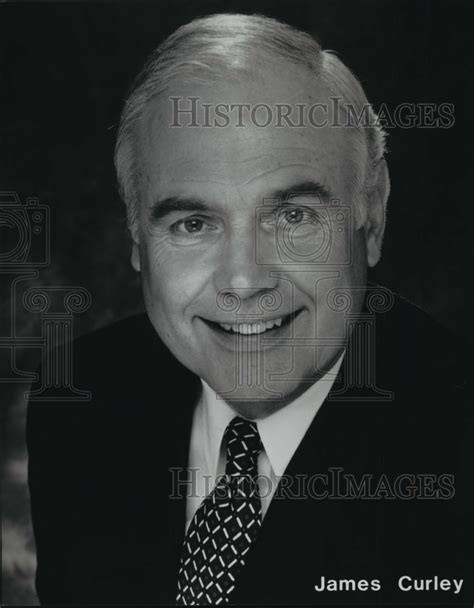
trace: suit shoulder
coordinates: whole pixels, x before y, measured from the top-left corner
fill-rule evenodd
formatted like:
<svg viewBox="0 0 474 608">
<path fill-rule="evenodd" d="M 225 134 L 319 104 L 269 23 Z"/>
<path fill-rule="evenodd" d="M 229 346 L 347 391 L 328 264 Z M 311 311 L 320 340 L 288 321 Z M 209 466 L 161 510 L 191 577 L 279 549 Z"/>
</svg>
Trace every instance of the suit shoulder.
<svg viewBox="0 0 474 608">
<path fill-rule="evenodd" d="M 133 377 L 139 380 L 146 373 L 163 376 L 167 370 L 179 373 L 187 374 L 187 370 L 180 364 L 159 337 L 149 319 L 147 315 L 143 313 L 117 321 L 109 325 L 82 336 L 75 340 L 72 346 L 75 370 L 80 375 L 96 376 L 94 372 L 99 371 L 102 377 L 112 375 L 118 379 L 126 380 Z"/>
<path fill-rule="evenodd" d="M 75 351 L 86 353 L 93 356 L 97 353 L 103 354 L 108 351 L 112 353 L 127 351 L 135 345 L 145 342 L 145 346 L 148 346 L 154 342 L 158 345 L 159 341 L 146 314 L 143 313 L 113 322 L 113 323 L 82 335 L 74 340 L 73 346 Z"/>
<path fill-rule="evenodd" d="M 51 412 L 66 412 L 60 417 L 79 417 L 83 419 L 92 416 L 110 416 L 112 410 L 116 416 L 122 413 L 125 417 L 132 411 L 137 412 L 148 408 L 156 401 L 161 402 L 171 391 L 187 399 L 187 392 L 195 391 L 196 377 L 178 361 L 160 339 L 145 313 L 118 321 L 108 326 L 83 335 L 64 347 L 69 353 L 72 374 L 70 380 L 76 389 L 89 392 L 90 398 L 89 403 L 62 402 L 60 398 L 45 402 L 30 403 L 29 413 L 37 412 L 42 415 L 47 410 Z M 39 367 L 38 374 L 38 383 L 31 388 L 41 387 L 44 371 Z M 57 354 L 53 360 L 59 360 Z"/>
<path fill-rule="evenodd" d="M 417 305 L 398 295 L 393 294 L 393 306 L 384 313 L 377 316 L 377 357 L 384 360 L 384 366 L 390 368 L 390 373 L 396 370 L 407 386 L 419 385 L 424 392 L 457 394 L 463 401 L 468 402 L 472 399 L 473 391 L 471 374 L 472 364 L 472 350 L 469 344 L 445 327 Z"/>
<path fill-rule="evenodd" d="M 443 357 L 444 365 L 452 365 L 462 369 L 467 362 L 472 358 L 471 349 L 469 343 L 461 337 L 456 335 L 448 328 L 443 325 L 420 307 L 406 299 L 398 297 L 398 314 L 405 324 L 405 332 L 416 338 L 417 343 L 417 347 L 428 359 L 434 357 L 440 361 L 440 348 L 444 349 Z"/>
</svg>

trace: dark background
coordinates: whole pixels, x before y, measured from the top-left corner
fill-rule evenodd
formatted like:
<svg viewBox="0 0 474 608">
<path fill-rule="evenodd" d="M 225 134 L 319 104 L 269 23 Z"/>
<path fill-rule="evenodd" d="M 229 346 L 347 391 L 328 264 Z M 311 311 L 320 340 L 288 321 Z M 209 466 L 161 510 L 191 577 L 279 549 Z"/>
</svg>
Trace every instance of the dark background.
<svg viewBox="0 0 474 608">
<path fill-rule="evenodd" d="M 474 331 L 470 316 L 473 299 L 472 258 L 474 226 L 471 185 L 473 138 L 472 54 L 473 2 L 404 0 L 209 1 L 182 1 L 75 3 L 0 3 L 0 35 L 2 70 L 0 113 L 1 152 L 0 159 L 0 191 L 17 191 L 22 201 L 35 196 L 51 210 L 51 264 L 40 271 L 36 285 L 76 285 L 86 287 L 93 297 L 90 309 L 75 319 L 75 334 L 81 334 L 143 309 L 138 279 L 130 266 L 125 211 L 117 193 L 112 158 L 117 123 L 126 89 L 149 52 L 178 26 L 194 17 L 216 12 L 256 12 L 274 16 L 317 35 L 324 48 L 334 49 L 358 77 L 376 110 L 384 102 L 390 109 L 401 103 L 454 103 L 456 124 L 450 129 L 389 129 L 388 160 L 392 183 L 387 230 L 382 260 L 370 278 L 389 287 L 423 307 L 458 335 L 472 342 Z M 4 384 L 2 426 L 4 430 L 3 491 L 5 582 L 3 604 L 35 602 L 32 586 L 34 554 L 29 523 L 26 484 L 26 457 L 23 438 L 25 384 Z M 20 335 L 37 334 L 39 319 L 18 309 Z M 38 353 L 25 349 L 17 354 L 23 369 L 33 369 Z M 11 294 L 4 280 L 1 304 L 3 319 L 9 318 Z"/>
</svg>

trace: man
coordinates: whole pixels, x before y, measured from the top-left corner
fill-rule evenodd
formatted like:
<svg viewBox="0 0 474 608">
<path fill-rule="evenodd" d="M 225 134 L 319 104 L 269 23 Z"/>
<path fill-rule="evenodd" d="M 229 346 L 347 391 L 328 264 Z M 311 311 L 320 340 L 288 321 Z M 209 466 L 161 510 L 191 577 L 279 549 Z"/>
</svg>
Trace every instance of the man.
<svg viewBox="0 0 474 608">
<path fill-rule="evenodd" d="M 30 489 L 38 558 L 37 591 L 43 604 L 311 604 L 458 603 L 470 596 L 468 423 L 471 419 L 463 356 L 455 343 L 423 313 L 383 289 L 367 285 L 367 270 L 380 259 L 389 187 L 383 134 L 357 80 L 335 56 L 322 50 L 311 37 L 271 18 L 216 14 L 181 27 L 152 54 L 126 102 L 118 134 L 116 164 L 132 237 L 132 266 L 141 273 L 147 316 L 126 320 L 75 342 L 75 381 L 92 392 L 91 404 L 31 403 L 29 410 Z M 353 120 L 354 112 L 367 118 L 363 124 Z"/>
</svg>

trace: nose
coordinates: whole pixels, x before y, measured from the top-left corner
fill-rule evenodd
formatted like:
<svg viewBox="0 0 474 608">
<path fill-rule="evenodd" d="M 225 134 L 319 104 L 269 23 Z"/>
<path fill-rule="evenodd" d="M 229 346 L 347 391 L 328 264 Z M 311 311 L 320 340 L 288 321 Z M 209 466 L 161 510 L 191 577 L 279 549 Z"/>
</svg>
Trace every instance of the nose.
<svg viewBox="0 0 474 608">
<path fill-rule="evenodd" d="M 271 267 L 258 261 L 256 255 L 255 231 L 251 225 L 231 232 L 228 236 L 224 248 L 220 253 L 220 257 L 214 277 L 214 285 L 219 297 L 225 298 L 231 296 L 237 300 L 242 308 L 245 301 L 249 304 L 257 300 L 260 296 L 277 289 L 279 281 L 277 273 L 271 271 Z M 253 310 L 247 312 L 258 312 Z"/>
</svg>

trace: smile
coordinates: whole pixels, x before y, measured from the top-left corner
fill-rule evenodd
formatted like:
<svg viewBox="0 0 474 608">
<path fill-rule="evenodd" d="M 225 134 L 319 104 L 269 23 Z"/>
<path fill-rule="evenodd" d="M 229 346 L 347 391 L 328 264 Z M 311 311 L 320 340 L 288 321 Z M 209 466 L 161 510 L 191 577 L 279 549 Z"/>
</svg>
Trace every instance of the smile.
<svg viewBox="0 0 474 608">
<path fill-rule="evenodd" d="M 268 320 L 260 320 L 253 322 L 248 322 L 228 323 L 212 321 L 206 319 L 202 319 L 214 329 L 226 334 L 255 335 L 275 331 L 279 328 L 284 327 L 294 320 L 301 310 L 296 312 L 276 318 Z"/>
<path fill-rule="evenodd" d="M 276 326 L 279 327 L 283 324 L 284 316 L 279 318 L 271 321 L 259 321 L 255 323 L 237 323 L 230 325 L 231 324 L 219 323 L 219 324 L 224 330 L 242 334 L 246 335 L 253 334 L 260 334 Z"/>
</svg>

